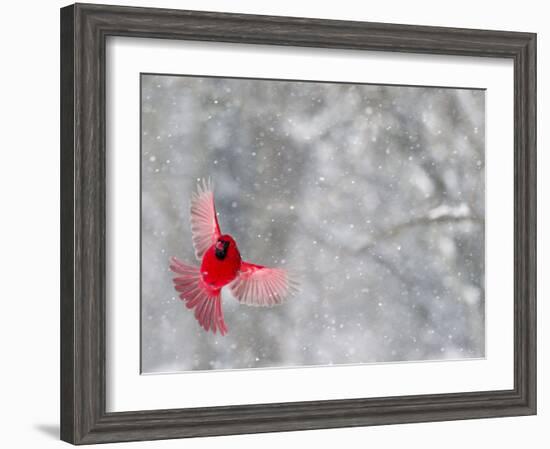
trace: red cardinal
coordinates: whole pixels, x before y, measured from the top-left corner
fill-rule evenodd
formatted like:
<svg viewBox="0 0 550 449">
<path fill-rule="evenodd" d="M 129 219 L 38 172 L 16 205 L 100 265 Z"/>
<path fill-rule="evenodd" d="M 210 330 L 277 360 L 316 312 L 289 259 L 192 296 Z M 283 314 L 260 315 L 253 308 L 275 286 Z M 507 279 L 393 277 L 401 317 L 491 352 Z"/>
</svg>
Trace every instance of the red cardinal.
<svg viewBox="0 0 550 449">
<path fill-rule="evenodd" d="M 194 314 L 199 323 L 206 331 L 219 332 L 224 335 L 228 332 L 224 320 L 221 302 L 221 289 L 227 284 L 236 299 L 243 304 L 258 306 L 271 306 L 282 303 L 286 297 L 296 291 L 296 284 L 290 277 L 286 270 L 279 268 L 270 268 L 242 261 L 238 247 L 232 236 L 221 233 L 215 208 L 213 191 L 210 183 L 203 180 L 203 183 L 198 185 L 198 192 L 193 193 L 190 207 L 192 240 L 196 257 L 201 263 L 200 267 L 188 265 L 172 257 L 170 268 L 176 275 L 173 280 L 181 299 L 185 301 L 187 308 L 196 310 Z"/>
</svg>

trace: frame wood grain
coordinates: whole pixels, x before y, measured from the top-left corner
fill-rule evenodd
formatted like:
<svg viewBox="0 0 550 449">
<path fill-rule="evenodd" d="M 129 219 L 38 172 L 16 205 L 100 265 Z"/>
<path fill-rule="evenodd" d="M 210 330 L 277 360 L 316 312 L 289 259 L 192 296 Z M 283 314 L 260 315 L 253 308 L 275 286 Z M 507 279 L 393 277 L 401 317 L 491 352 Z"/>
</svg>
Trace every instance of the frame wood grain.
<svg viewBox="0 0 550 449">
<path fill-rule="evenodd" d="M 447 28 L 174 10 L 76 4 L 61 9 L 61 439 L 74 444 L 82 444 L 372 425 L 536 414 L 536 34 L 528 33 Z M 105 76 L 105 49 L 107 36 L 121 36 L 260 44 L 509 58 L 514 62 L 514 377 L 514 388 L 510 390 L 344 400 L 336 400 L 112 413 L 106 413 L 105 342 L 106 215 Z"/>
</svg>

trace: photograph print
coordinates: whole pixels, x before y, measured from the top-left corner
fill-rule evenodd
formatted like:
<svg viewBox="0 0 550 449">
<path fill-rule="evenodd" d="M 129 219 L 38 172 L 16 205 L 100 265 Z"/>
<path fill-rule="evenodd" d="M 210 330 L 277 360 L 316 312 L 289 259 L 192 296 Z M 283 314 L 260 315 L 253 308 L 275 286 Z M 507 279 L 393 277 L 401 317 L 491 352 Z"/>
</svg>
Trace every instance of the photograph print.
<svg viewBox="0 0 550 449">
<path fill-rule="evenodd" d="M 455 87 L 410 86 L 295 80 L 257 79 L 141 73 L 141 373 L 150 374 L 213 370 L 328 366 L 332 365 L 470 359 L 485 358 L 485 90 Z"/>
</svg>

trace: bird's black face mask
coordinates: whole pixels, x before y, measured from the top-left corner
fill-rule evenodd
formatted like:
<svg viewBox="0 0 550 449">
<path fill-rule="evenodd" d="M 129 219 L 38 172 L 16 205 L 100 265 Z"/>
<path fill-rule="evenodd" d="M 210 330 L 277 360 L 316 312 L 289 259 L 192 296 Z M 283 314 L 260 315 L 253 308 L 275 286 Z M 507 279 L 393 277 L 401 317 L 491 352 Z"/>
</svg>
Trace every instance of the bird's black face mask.
<svg viewBox="0 0 550 449">
<path fill-rule="evenodd" d="M 216 257 L 220 260 L 224 260 L 227 254 L 227 251 L 230 243 L 231 242 L 222 240 L 218 240 L 218 241 L 215 246 L 215 253 Z"/>
</svg>

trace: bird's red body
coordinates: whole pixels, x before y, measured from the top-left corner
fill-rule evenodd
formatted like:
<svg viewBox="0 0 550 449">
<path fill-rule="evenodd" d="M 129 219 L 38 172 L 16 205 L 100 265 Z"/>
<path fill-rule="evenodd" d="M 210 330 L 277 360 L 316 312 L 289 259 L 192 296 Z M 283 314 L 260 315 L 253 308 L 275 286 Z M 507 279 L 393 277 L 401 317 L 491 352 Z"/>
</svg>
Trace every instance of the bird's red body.
<svg viewBox="0 0 550 449">
<path fill-rule="evenodd" d="M 270 268 L 242 261 L 238 247 L 232 236 L 221 233 L 215 209 L 212 186 L 204 181 L 193 196 L 191 203 L 191 223 L 192 239 L 197 259 L 201 262 L 200 268 L 183 263 L 176 258 L 172 258 L 170 268 L 176 275 L 174 282 L 175 289 L 180 293 L 180 298 L 185 301 L 187 308 L 194 309 L 196 319 L 205 330 L 219 331 L 223 336 L 228 332 L 224 319 L 221 304 L 221 289 L 227 285 L 236 299 L 241 303 L 258 306 L 271 306 L 282 303 L 286 297 L 296 291 L 296 285 L 289 276 L 286 270 L 279 268 Z"/>
<path fill-rule="evenodd" d="M 222 261 L 216 255 L 216 244 L 212 245 L 204 254 L 201 265 L 200 270 L 202 278 L 210 287 L 220 289 L 234 280 L 237 276 L 241 267 L 241 256 L 235 241 L 230 235 L 224 235 L 223 238 L 230 242 L 226 255 Z"/>
</svg>

